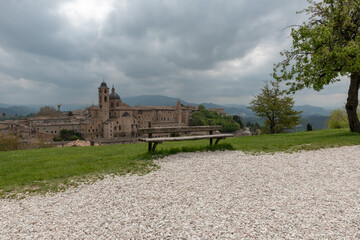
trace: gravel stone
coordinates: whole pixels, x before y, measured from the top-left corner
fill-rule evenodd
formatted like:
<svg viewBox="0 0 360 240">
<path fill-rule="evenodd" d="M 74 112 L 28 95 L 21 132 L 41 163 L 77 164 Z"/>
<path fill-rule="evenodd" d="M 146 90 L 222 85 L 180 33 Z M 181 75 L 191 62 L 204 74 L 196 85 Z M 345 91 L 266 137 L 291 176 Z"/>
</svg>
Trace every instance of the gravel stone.
<svg viewBox="0 0 360 240">
<path fill-rule="evenodd" d="M 295 153 L 281 153 L 258 155 L 247 155 L 240 151 L 193 153 L 183 153 L 165 158 L 157 161 L 161 168 L 144 176 L 133 175 L 109 177 L 89 185 L 85 185 L 52 195 L 29 196 L 21 200 L 0 199 L 0 239 L 360 239 L 360 146 L 352 146 Z"/>
</svg>

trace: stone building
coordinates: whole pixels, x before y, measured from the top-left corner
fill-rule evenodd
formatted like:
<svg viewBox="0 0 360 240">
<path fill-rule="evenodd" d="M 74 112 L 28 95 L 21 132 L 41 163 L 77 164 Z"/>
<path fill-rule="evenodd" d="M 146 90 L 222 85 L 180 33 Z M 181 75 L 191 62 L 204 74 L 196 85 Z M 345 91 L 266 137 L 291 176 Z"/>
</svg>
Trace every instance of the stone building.
<svg viewBox="0 0 360 240">
<path fill-rule="evenodd" d="M 150 121 L 152 127 L 159 126 L 185 126 L 189 124 L 190 108 L 182 106 L 179 101 L 176 106 L 139 106 L 131 107 L 122 101 L 120 96 L 115 92 L 115 88 L 113 86 L 110 92 L 106 83 L 103 81 L 98 89 L 98 96 L 99 102 L 98 106 L 93 105 L 85 109 L 87 117 L 84 121 L 81 122 L 81 128 L 80 133 L 86 138 L 92 139 L 101 138 L 107 139 L 120 138 L 132 138 L 137 137 L 137 129 L 140 128 L 148 127 Z"/>
</svg>

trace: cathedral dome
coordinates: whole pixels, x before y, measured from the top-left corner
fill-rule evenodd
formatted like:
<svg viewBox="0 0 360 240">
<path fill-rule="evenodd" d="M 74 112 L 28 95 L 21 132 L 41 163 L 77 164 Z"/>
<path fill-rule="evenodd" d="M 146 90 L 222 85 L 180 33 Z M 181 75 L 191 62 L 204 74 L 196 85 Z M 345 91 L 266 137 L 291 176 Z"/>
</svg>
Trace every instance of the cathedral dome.
<svg viewBox="0 0 360 240">
<path fill-rule="evenodd" d="M 116 99 L 121 100 L 120 96 L 116 93 L 114 92 L 112 92 L 109 97 L 110 99 L 114 99 L 115 100 Z"/>
<path fill-rule="evenodd" d="M 100 88 L 107 88 L 107 84 L 103 81 L 100 86 Z"/>
<path fill-rule="evenodd" d="M 114 85 L 111 90 L 111 94 L 109 95 L 109 99 L 114 100 L 121 100 L 120 96 L 115 92 Z"/>
</svg>

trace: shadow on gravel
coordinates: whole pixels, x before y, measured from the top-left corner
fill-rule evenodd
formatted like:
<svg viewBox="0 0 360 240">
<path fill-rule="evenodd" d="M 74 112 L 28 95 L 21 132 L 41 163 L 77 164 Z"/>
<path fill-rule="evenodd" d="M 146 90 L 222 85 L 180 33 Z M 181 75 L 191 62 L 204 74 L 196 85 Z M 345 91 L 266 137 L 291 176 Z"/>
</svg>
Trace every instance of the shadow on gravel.
<svg viewBox="0 0 360 240">
<path fill-rule="evenodd" d="M 231 144 L 227 143 L 221 143 L 221 144 L 209 146 L 205 146 L 199 147 L 200 146 L 192 147 L 187 146 L 181 147 L 172 147 L 168 149 L 164 149 L 158 150 L 152 153 L 147 152 L 142 154 L 139 154 L 137 159 L 141 159 L 141 160 L 145 159 L 150 160 L 156 159 L 163 158 L 167 156 L 173 155 L 184 152 L 199 152 L 214 151 L 218 151 L 235 150 L 235 149 Z"/>
</svg>

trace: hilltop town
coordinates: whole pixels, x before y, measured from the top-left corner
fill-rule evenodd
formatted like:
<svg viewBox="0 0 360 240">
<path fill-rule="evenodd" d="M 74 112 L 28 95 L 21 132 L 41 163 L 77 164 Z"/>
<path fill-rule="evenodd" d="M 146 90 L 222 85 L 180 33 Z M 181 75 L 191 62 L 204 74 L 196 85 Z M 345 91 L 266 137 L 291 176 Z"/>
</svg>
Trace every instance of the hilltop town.
<svg viewBox="0 0 360 240">
<path fill-rule="evenodd" d="M 52 143 L 54 138 L 58 137 L 62 129 L 71 130 L 80 135 L 85 139 L 97 142 L 110 143 L 132 141 L 138 137 L 138 129 L 148 127 L 149 121 L 152 127 L 188 126 L 191 120 L 191 114 L 197 110 L 197 106 L 183 106 L 179 100 L 175 106 L 138 106 L 132 107 L 122 101 L 120 96 L 112 86 L 111 91 L 104 80 L 98 88 L 98 105 L 92 105 L 82 110 L 74 110 L 71 115 L 67 112 L 61 112 L 59 107 L 59 113 L 57 117 L 43 116 L 37 116 L 24 119 L 15 120 L 11 120 L 0 122 L 0 134 L 9 135 L 9 134 L 18 136 L 23 142 L 30 143 L 40 141 L 47 143 Z M 219 113 L 223 113 L 223 109 L 212 109 Z"/>
</svg>

